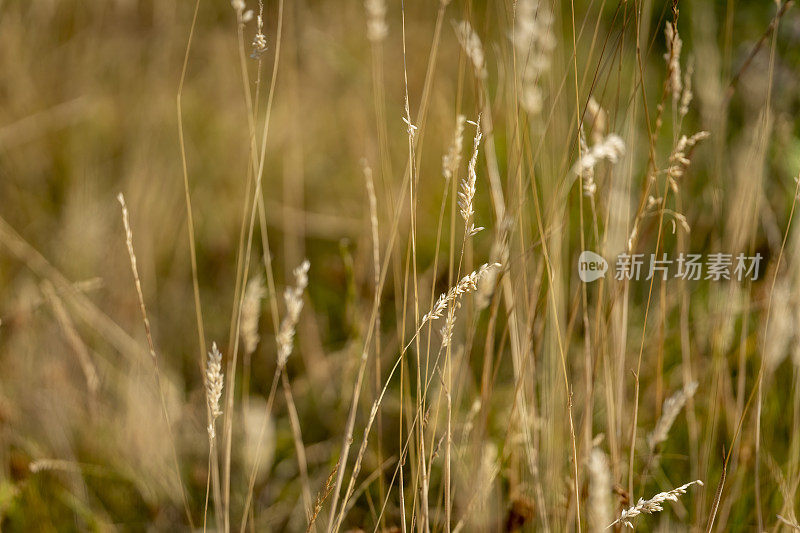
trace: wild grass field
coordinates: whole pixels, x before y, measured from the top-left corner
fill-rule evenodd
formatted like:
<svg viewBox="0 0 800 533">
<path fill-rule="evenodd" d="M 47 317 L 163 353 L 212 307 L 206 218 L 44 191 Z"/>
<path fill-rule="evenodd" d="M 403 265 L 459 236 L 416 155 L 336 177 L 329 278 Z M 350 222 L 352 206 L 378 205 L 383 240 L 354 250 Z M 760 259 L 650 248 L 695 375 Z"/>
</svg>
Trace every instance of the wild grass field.
<svg viewBox="0 0 800 533">
<path fill-rule="evenodd" d="M 794 531 L 800 481 L 800 222 L 795 212 L 800 184 L 800 12 L 790 1 L 654 0 L 263 0 L 0 0 L 0 529 L 4 531 L 114 531 L 485 532 L 516 531 Z"/>
</svg>

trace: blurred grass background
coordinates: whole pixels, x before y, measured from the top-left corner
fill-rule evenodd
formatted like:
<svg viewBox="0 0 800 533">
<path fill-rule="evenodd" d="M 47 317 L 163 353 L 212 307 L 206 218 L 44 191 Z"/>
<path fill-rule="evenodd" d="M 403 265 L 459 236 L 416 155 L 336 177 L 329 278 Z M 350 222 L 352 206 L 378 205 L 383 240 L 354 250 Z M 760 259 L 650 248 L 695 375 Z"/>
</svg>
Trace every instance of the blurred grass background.
<svg viewBox="0 0 800 533">
<path fill-rule="evenodd" d="M 203 385 L 197 342 L 175 98 L 195 3 L 176 0 L 85 2 L 71 0 L 11 1 L 0 1 L 0 315 L 0 525 L 10 531 L 182 529 L 183 515 L 155 390 L 115 196 L 122 191 L 128 200 L 144 293 L 164 374 L 184 480 L 195 520 L 202 515 L 207 473 Z M 333 467 L 349 406 L 351 384 L 372 299 L 371 244 L 362 157 L 376 169 L 382 231 L 390 224 L 406 161 L 400 4 L 388 2 L 388 35 L 380 57 L 386 77 L 378 95 L 387 109 L 388 163 L 383 165 L 374 108 L 373 55 L 365 34 L 366 14 L 360 2 L 304 1 L 285 5 L 282 48 L 263 177 L 265 211 L 278 286 L 292 283 L 291 270 L 306 256 L 312 263 L 309 293 L 290 368 L 315 494 Z M 776 12 L 772 2 L 680 1 L 683 49 L 695 62 L 695 104 L 683 130 L 709 129 L 713 136 L 693 158 L 691 179 L 682 182 L 683 213 L 691 226 L 688 249 L 705 254 L 730 244 L 761 251 L 766 258 L 777 256 L 791 205 L 800 155 L 798 82 L 800 17 L 790 9 L 776 32 L 772 79 L 769 74 L 771 37 L 753 58 L 728 103 L 723 102 L 729 78 L 741 68 Z M 233 304 L 239 230 L 246 208 L 249 144 L 234 14 L 228 2 L 202 0 L 183 93 L 184 134 L 197 240 L 197 261 L 207 340 L 226 341 Z M 453 2 L 447 9 L 420 150 L 417 260 L 427 285 L 447 289 L 447 271 L 429 272 L 437 249 L 435 226 L 442 200 L 441 157 L 450 141 L 457 111 L 475 119 L 478 97 L 451 23 L 468 16 L 484 42 L 501 175 L 508 176 L 513 133 L 507 79 L 511 2 Z M 670 14 L 666 2 L 575 2 L 575 20 L 585 31 L 578 40 L 578 71 L 596 64 L 601 45 L 590 38 L 595 24 L 616 48 L 598 86 L 611 115 L 611 130 L 644 135 L 640 116 L 631 119 L 631 79 L 636 73 L 633 11 L 641 7 L 650 39 L 644 52 L 647 94 L 659 95 L 663 77 L 663 23 Z M 731 364 L 723 386 L 731 398 L 738 378 L 737 349 L 756 352 L 772 271 L 768 269 L 749 295 L 736 298 L 706 282 L 691 289 L 693 351 L 703 357 L 719 352 L 698 379 L 709 387 L 718 365 Z M 268 478 L 259 479 L 257 530 L 305 530 L 290 425 L 279 396 L 270 432 Z M 553 95 L 565 90 L 544 140 L 543 180 L 575 160 L 573 122 L 570 2 L 556 3 L 556 68 L 545 84 Z M 799 371 L 789 357 L 775 373 L 763 406 L 764 444 L 779 465 L 791 461 L 799 424 L 786 410 Z M 406 61 L 412 115 L 418 109 L 436 21 L 436 2 L 405 3 Z M 387 279 L 382 319 L 389 365 L 398 349 L 407 235 L 403 235 Z M 250 385 L 254 403 L 267 395 L 276 359 L 269 319 L 264 317 Z M 640 380 L 654 384 L 663 369 L 680 365 L 679 312 L 675 307 L 665 320 L 663 368 L 646 365 Z M 797 276 L 788 269 L 786 296 L 772 320 L 784 318 L 782 353 L 797 350 Z M 754 524 L 752 481 L 742 473 L 725 527 L 747 531 Z M 99 390 L 88 392 L 74 344 L 55 309 L 62 299 L 78 337 L 99 371 Z M 647 284 L 632 286 L 628 324 L 633 361 L 642 327 Z M 728 442 L 735 419 L 729 412 L 719 428 L 711 422 L 702 449 L 714 459 Z M 269 1 L 264 17 L 269 46 L 261 73 L 263 92 L 274 61 L 277 5 Z M 372 528 L 375 501 L 358 498 L 346 526 Z M 738 243 L 738 225 L 752 194 L 759 198 L 751 242 Z M 388 402 L 382 441 L 396 446 L 399 399 Z M 764 465 L 766 509 L 781 508 L 784 500 Z M 484 180 L 477 196 L 478 225 L 489 225 L 491 205 Z M 653 412 L 642 416 L 652 424 L 664 394 L 648 386 L 641 399 Z M 505 487 L 494 511 L 500 517 L 480 530 L 500 530 L 510 501 Z M 566 240 L 560 265 L 568 282 L 577 244 Z M 726 306 L 744 300 L 755 310 L 746 326 Z M 512 395 L 513 373 L 503 366 L 494 394 Z M 768 139 L 755 140 L 770 86 Z M 567 233 L 579 225 L 576 196 L 565 207 Z M 30 462 L 52 457 L 67 464 L 32 474 Z M 474 257 L 489 257 L 492 241 L 476 238 Z M 648 157 L 645 137 L 630 154 L 638 166 Z M 689 465 L 676 457 L 674 479 L 688 481 Z M 674 441 L 688 445 L 687 428 L 675 424 Z M 503 413 L 496 411 L 492 436 L 503 435 Z M 445 230 L 439 258 L 445 265 L 451 239 Z M 704 477 L 707 507 L 718 477 Z M 795 261 L 797 232 L 791 232 L 787 262 Z M 748 392 L 759 364 L 756 358 L 747 365 Z M 674 140 L 663 134 L 657 149 L 668 154 Z M 235 470 L 233 485 L 246 485 L 247 470 Z M 656 228 L 648 225 L 640 238 L 654 244 Z M 251 81 L 257 77 L 255 61 L 247 60 Z M 532 294 L 533 303 L 546 307 L 546 296 Z M 683 456 L 687 450 L 676 445 L 665 452 Z M 553 498 L 568 507 L 569 493 Z M 358 418 L 368 416 L 371 394 Z M 705 521 L 690 510 L 696 528 Z M 366 473 L 380 468 L 371 458 Z M 480 377 L 480 360 L 470 369 Z M 719 462 L 708 473 L 719 476 Z M 244 29 L 249 42 L 253 22 Z"/>
</svg>

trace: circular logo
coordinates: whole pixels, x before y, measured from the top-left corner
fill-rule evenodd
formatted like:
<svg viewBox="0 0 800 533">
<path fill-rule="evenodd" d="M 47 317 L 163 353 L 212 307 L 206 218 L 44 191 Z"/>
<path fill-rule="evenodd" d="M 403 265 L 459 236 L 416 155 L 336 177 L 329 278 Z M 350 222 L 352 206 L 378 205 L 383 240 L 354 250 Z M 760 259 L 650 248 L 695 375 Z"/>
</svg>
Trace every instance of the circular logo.
<svg viewBox="0 0 800 533">
<path fill-rule="evenodd" d="M 603 257 L 591 251 L 586 250 L 581 253 L 578 259 L 578 274 L 580 279 L 584 282 L 588 283 L 594 281 L 603 277 L 608 269 L 608 263 Z"/>
</svg>

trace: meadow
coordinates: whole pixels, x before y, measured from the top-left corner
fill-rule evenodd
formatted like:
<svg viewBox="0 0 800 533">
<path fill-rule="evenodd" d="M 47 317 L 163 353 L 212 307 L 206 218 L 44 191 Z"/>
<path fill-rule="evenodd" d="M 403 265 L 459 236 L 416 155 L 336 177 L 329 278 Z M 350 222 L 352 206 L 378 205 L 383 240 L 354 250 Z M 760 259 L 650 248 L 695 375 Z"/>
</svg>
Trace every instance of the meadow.
<svg viewBox="0 0 800 533">
<path fill-rule="evenodd" d="M 325 532 L 796 531 L 800 479 L 800 219 L 800 12 L 792 1 L 674 0 L 357 0 L 111 0 L 0 0 L 0 518 L 1 531 L 278 531 Z"/>
</svg>

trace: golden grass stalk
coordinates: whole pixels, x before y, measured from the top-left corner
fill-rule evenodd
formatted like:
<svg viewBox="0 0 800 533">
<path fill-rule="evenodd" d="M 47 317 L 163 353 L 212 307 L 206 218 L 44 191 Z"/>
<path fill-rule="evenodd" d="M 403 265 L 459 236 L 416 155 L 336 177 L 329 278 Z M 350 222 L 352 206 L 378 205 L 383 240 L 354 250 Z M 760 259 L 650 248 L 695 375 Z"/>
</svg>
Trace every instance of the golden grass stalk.
<svg viewBox="0 0 800 533">
<path fill-rule="evenodd" d="M 459 114 L 456 120 L 456 125 L 452 141 L 447 153 L 443 156 L 442 165 L 442 169 L 443 175 L 448 182 L 457 173 L 462 159 L 463 143 L 463 137 L 466 121 L 466 116 Z"/>
<path fill-rule="evenodd" d="M 246 355 L 252 354 L 255 350 L 260 339 L 258 332 L 258 325 L 261 312 L 261 301 L 266 294 L 263 277 L 261 276 L 256 276 L 248 282 L 245 291 L 244 301 L 242 306 L 241 333 L 244 351 Z"/>
<path fill-rule="evenodd" d="M 374 44 L 378 43 L 384 40 L 388 33 L 388 27 L 385 19 L 386 13 L 386 5 L 384 0 L 365 0 L 364 4 L 367 15 L 367 37 L 370 42 Z"/>
<path fill-rule="evenodd" d="M 468 164 L 468 170 L 467 177 L 461 183 L 461 190 L 458 194 L 459 199 L 458 202 L 460 212 L 465 224 L 465 231 L 467 236 L 473 236 L 484 228 L 474 226 L 474 198 L 476 191 L 477 174 L 476 169 L 479 145 L 482 137 L 482 133 L 480 125 L 480 115 L 475 123 L 476 131 L 473 143 L 473 150 L 472 155 Z"/>
<path fill-rule="evenodd" d="M 685 494 L 689 486 L 696 484 L 703 486 L 702 480 L 695 480 L 669 491 L 659 493 L 647 500 L 640 498 L 636 505 L 622 511 L 619 517 L 611 523 L 608 527 L 609 528 L 618 523 L 633 529 L 633 520 L 638 516 L 642 514 L 652 514 L 663 510 L 663 503 L 670 501 L 677 502 L 679 496 Z"/>
<path fill-rule="evenodd" d="M 295 278 L 295 286 L 285 290 L 284 297 L 287 313 L 282 322 L 276 338 L 278 345 L 278 367 L 283 368 L 292 352 L 293 348 L 293 341 L 298 320 L 303 307 L 303 293 L 308 283 L 308 272 L 310 265 L 309 260 L 304 260 L 299 266 L 294 269 L 293 274 Z"/>
<path fill-rule="evenodd" d="M 224 378 L 222 368 L 222 356 L 214 341 L 211 351 L 208 352 L 208 358 L 206 366 L 206 397 L 211 416 L 208 427 L 209 440 L 213 444 L 216 437 L 215 424 L 216 419 L 222 414 L 220 403 L 224 382 Z"/>
<path fill-rule="evenodd" d="M 662 409 L 661 416 L 652 432 L 648 435 L 647 440 L 651 454 L 659 444 L 667 440 L 668 433 L 679 413 L 688 400 L 693 397 L 699 384 L 695 381 L 688 384 L 684 387 L 665 400 Z"/>
<path fill-rule="evenodd" d="M 150 324 L 144 300 L 133 244 L 133 237 L 129 219 L 129 212 L 123 194 L 119 192 L 117 199 L 121 206 L 123 224 L 126 238 L 126 244 L 143 322 L 147 339 L 149 351 L 154 367 L 156 383 L 159 393 L 163 416 L 167 427 L 174 465 L 175 473 L 180 490 L 186 516 L 190 526 L 194 528 L 193 522 L 180 470 L 171 423 L 161 382 L 161 374 L 158 363 L 154 342 L 152 337 Z"/>
<path fill-rule="evenodd" d="M 611 498 L 612 490 L 612 480 L 606 455 L 600 449 L 596 447 L 590 451 L 588 462 L 589 478 L 589 521 L 590 531 L 603 531 L 613 518 L 613 511 Z"/>
<path fill-rule="evenodd" d="M 542 111 L 544 99 L 540 83 L 542 76 L 550 70 L 551 64 L 551 57 L 557 43 L 552 31 L 554 17 L 546 2 L 540 2 L 536 0 L 519 0 L 516 4 L 516 12 L 513 42 L 519 62 L 518 68 L 520 72 L 518 76 L 520 85 L 519 100 L 521 106 L 529 115 L 538 115 Z"/>
<path fill-rule="evenodd" d="M 498 263 L 487 264 L 482 265 L 476 270 L 465 276 L 453 287 L 446 292 L 441 294 L 431 310 L 423 316 L 420 324 L 420 328 L 427 322 L 441 318 L 444 312 L 451 305 L 455 303 L 459 297 L 466 293 L 477 290 L 479 281 L 493 270 L 501 268 L 502 264 Z"/>
<path fill-rule="evenodd" d="M 485 63 L 483 47 L 480 38 L 474 30 L 469 22 L 465 20 L 455 24 L 455 29 L 458 40 L 472 64 L 476 77 L 480 79 L 485 79 L 488 74 Z"/>
<path fill-rule="evenodd" d="M 680 56 L 682 47 L 682 41 L 679 35 L 676 22 L 671 21 L 667 21 L 664 32 L 666 40 L 667 52 L 663 55 L 667 65 L 668 86 L 675 102 L 681 97 L 682 83 L 680 60 Z"/>
</svg>

